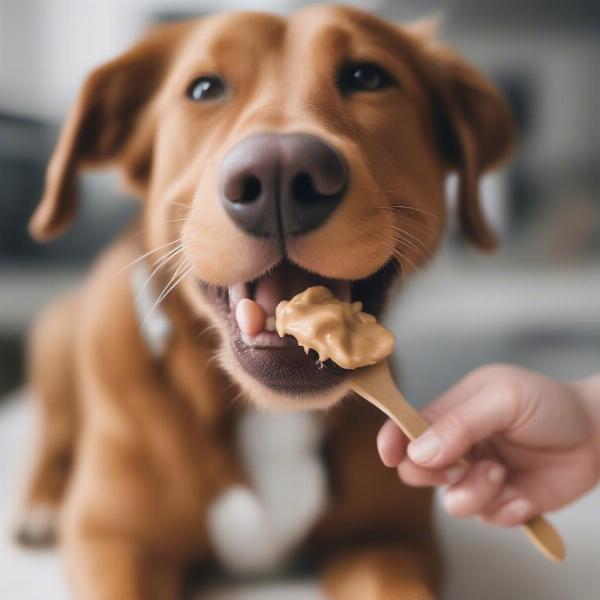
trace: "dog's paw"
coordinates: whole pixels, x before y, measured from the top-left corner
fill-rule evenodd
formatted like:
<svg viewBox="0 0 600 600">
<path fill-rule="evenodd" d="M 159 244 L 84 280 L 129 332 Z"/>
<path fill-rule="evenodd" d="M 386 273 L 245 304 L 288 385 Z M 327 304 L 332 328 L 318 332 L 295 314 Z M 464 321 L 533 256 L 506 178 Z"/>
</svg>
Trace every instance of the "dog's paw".
<svg viewBox="0 0 600 600">
<path fill-rule="evenodd" d="M 45 548 L 51 546 L 55 543 L 57 536 L 58 514 L 56 507 L 46 504 L 32 504 L 26 507 L 17 518 L 13 530 L 13 536 L 15 540 L 19 545 L 30 548 Z"/>
</svg>

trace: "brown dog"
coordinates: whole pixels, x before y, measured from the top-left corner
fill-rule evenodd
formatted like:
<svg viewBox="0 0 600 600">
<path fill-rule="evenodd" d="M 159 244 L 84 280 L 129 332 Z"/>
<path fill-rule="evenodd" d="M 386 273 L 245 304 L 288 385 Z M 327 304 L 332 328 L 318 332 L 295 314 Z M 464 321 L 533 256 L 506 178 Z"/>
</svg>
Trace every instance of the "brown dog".
<svg viewBox="0 0 600 600">
<path fill-rule="evenodd" d="M 374 443 L 381 416 L 363 402 L 347 400 L 322 418 L 323 434 L 305 413 L 299 413 L 300 438 L 282 413 L 274 416 L 276 427 L 263 435 L 256 422 L 270 418 L 264 413 L 246 420 L 243 399 L 274 408 L 330 408 L 347 394 L 346 373 L 332 364 L 319 365 L 292 342 L 265 331 L 248 334 L 232 310 L 242 297 L 251 298 L 269 314 L 279 300 L 317 282 L 330 286 L 338 295 L 361 300 L 369 312 L 379 313 L 395 275 L 408 273 L 434 250 L 444 228 L 444 177 L 453 170 L 460 176 L 460 219 L 468 239 L 485 249 L 494 243 L 479 211 L 478 177 L 506 156 L 514 136 L 509 112 L 496 89 L 456 55 L 432 41 L 424 26 L 398 27 L 353 9 L 327 6 L 307 8 L 286 19 L 268 14 L 236 13 L 161 27 L 149 33 L 137 46 L 90 75 L 67 121 L 49 168 L 46 191 L 30 227 L 39 240 L 60 234 L 75 217 L 77 172 L 82 168 L 115 164 L 143 201 L 139 224 L 101 257 L 82 290 L 50 309 L 35 329 L 31 346 L 31 379 L 45 417 L 38 460 L 27 498 L 28 514 L 61 507 L 61 540 L 75 597 L 88 599 L 175 598 L 180 594 L 183 567 L 189 563 L 220 564 L 242 572 L 272 570 L 302 550 L 319 569 L 329 598 L 350 599 L 434 598 L 438 570 L 430 520 L 430 493 L 406 488 L 378 462 Z M 163 333 L 149 334 L 137 301 L 158 286 L 164 292 L 153 296 Z M 148 283 L 138 285 L 127 266 L 144 254 L 132 269 L 163 256 Z M 25 522 L 21 536 L 35 542 L 48 533 Z M 321 475 L 320 448 L 327 468 L 326 481 Z M 268 478 L 277 471 L 282 476 L 279 484 Z"/>
</svg>

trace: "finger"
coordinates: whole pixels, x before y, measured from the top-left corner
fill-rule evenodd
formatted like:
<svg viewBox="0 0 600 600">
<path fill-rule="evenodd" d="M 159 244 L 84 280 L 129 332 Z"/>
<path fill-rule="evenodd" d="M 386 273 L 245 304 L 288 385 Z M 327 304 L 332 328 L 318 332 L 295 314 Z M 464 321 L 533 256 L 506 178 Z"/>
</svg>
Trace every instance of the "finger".
<svg viewBox="0 0 600 600">
<path fill-rule="evenodd" d="M 466 475 L 457 483 L 449 487 L 445 492 L 443 498 L 443 503 L 448 513 L 457 517 L 469 517 L 481 513 L 489 503 L 501 493 L 506 476 L 506 467 L 494 461 L 483 460 L 474 464 Z"/>
<path fill-rule="evenodd" d="M 544 495 L 532 493 L 531 486 L 523 483 L 523 476 L 511 477 L 509 484 L 505 486 L 500 495 L 486 506 L 481 515 L 482 520 L 488 523 L 503 526 L 513 526 L 521 524 L 544 511 L 540 501 Z"/>
<path fill-rule="evenodd" d="M 384 464 L 389 467 L 395 467 L 401 462 L 405 455 L 408 440 L 405 436 L 392 420 L 387 420 L 381 428 L 377 437 L 377 448 L 381 459 Z"/>
<path fill-rule="evenodd" d="M 406 457 L 400 463 L 397 468 L 398 475 L 403 482 L 408 485 L 414 487 L 428 487 L 433 486 L 446 485 L 458 482 L 469 470 L 469 465 L 455 465 L 445 470 L 437 470 L 425 468 L 416 465 Z"/>
<path fill-rule="evenodd" d="M 407 452 L 412 461 L 423 466 L 442 468 L 450 465 L 466 454 L 477 443 L 500 431 L 507 429 L 516 418 L 519 412 L 518 399 L 511 395 L 511 391 L 500 385 L 486 387 L 439 417 L 425 433 L 409 444 Z"/>
<path fill-rule="evenodd" d="M 416 465 L 406 458 L 398 465 L 397 470 L 400 479 L 407 485 L 414 487 L 432 487 L 446 484 L 446 478 L 443 471 L 439 471 L 423 468 Z"/>
<path fill-rule="evenodd" d="M 509 527 L 523 524 L 535 516 L 539 513 L 536 509 L 532 501 L 522 496 L 517 496 L 506 502 L 493 510 L 487 510 L 481 515 L 484 522 L 505 527 Z"/>
</svg>

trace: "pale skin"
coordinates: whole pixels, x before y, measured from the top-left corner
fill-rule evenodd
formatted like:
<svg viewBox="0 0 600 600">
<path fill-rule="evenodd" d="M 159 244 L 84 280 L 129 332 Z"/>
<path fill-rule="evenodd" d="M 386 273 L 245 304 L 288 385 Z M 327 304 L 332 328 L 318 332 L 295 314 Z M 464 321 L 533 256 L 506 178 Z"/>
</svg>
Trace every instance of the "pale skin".
<svg viewBox="0 0 600 600">
<path fill-rule="evenodd" d="M 487 522 L 502 526 L 516 526 L 537 515 L 559 509 L 574 501 L 600 482 L 600 374 L 577 381 L 559 381 L 532 371 L 508 365 L 488 365 L 471 372 L 423 410 L 423 414 L 433 425 L 411 444 L 391 420 L 381 428 L 377 441 L 380 456 L 385 465 L 396 468 L 401 481 L 412 486 L 446 486 L 443 497 L 444 506 L 450 514 L 459 517 L 478 517 Z M 474 462 L 470 467 L 457 466 L 457 459 L 466 455 Z"/>
</svg>

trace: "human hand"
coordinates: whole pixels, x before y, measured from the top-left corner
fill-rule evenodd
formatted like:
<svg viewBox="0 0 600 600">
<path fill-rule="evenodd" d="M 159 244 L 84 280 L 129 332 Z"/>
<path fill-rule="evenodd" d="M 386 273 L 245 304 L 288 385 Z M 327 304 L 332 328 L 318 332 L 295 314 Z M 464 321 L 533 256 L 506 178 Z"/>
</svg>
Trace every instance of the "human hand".
<svg viewBox="0 0 600 600">
<path fill-rule="evenodd" d="M 539 514 L 557 509 L 571 502 L 596 485 L 600 478 L 600 375 L 578 382 L 558 381 L 528 370 L 506 365 L 488 365 L 470 373 L 426 408 L 422 414 L 433 424 L 422 436 L 410 443 L 393 422 L 389 420 L 380 430 L 377 442 L 382 461 L 388 466 L 397 468 L 400 478 L 410 486 L 448 485 L 444 495 L 444 505 L 450 514 L 461 517 L 478 516 L 485 521 L 504 526 L 518 525 Z M 466 455 L 473 463 L 469 466 L 458 465 L 457 460 Z"/>
</svg>

